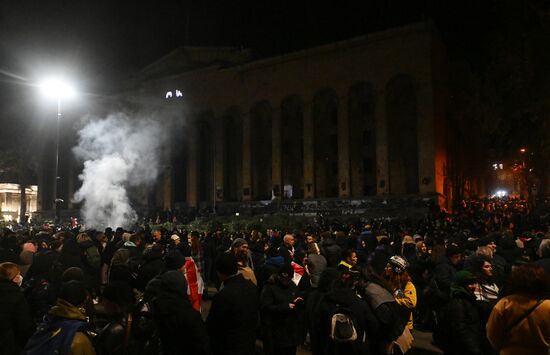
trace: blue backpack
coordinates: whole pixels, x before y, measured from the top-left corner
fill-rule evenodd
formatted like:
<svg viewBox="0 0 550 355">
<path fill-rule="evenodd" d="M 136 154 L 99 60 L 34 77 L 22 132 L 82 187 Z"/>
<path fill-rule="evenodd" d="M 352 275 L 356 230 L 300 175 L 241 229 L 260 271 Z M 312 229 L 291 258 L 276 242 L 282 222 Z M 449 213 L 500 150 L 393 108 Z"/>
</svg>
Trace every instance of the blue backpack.
<svg viewBox="0 0 550 355">
<path fill-rule="evenodd" d="M 36 331 L 27 343 L 21 355 L 45 355 L 50 354 L 69 355 L 74 336 L 77 331 L 85 332 L 87 325 L 86 321 L 57 318 L 46 316 L 44 322 L 39 325 Z"/>
</svg>

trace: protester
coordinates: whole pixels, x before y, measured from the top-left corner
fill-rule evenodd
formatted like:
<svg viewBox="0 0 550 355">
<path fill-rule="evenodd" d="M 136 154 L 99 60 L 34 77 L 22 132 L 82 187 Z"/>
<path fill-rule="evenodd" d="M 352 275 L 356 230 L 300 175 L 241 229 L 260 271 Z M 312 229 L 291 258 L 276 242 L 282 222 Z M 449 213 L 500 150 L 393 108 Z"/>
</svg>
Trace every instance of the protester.
<svg viewBox="0 0 550 355">
<path fill-rule="evenodd" d="M 273 275 L 263 289 L 261 294 L 260 301 L 262 324 L 262 330 L 263 340 L 268 354 L 293 355 L 296 353 L 296 348 L 305 340 L 305 334 L 304 299 L 296 293 L 296 286 L 292 280 L 294 272 L 293 268 L 289 265 L 285 263 L 280 269 L 277 274 Z"/>
<path fill-rule="evenodd" d="M 550 293 L 550 280 L 540 265 L 526 264 L 517 266 L 513 270 L 506 291 L 508 295 L 500 300 L 492 310 L 487 325 L 487 336 L 494 349 L 502 355 L 520 354 L 524 355 L 547 354 L 550 343 L 550 301 L 548 297 Z"/>
<path fill-rule="evenodd" d="M 160 277 L 160 286 L 158 294 L 152 303 L 152 310 L 155 322 L 158 328 L 158 332 L 160 336 L 162 351 L 165 354 L 190 354 L 205 355 L 211 353 L 207 332 L 199 312 L 193 308 L 189 301 L 187 294 L 187 283 L 181 272 L 173 270 L 165 273 Z"/>
<path fill-rule="evenodd" d="M 70 281 L 63 284 L 60 291 L 59 297 L 56 303 L 50 310 L 44 320 L 38 327 L 36 331 L 28 341 L 22 353 L 24 355 L 53 353 L 68 354 L 95 355 L 96 353 L 88 333 L 89 328 L 83 308 L 88 297 L 85 285 L 81 282 L 77 281 Z"/>
<path fill-rule="evenodd" d="M 5 262 L 0 264 L 0 339 L 1 353 L 8 355 L 18 355 L 34 330 L 34 323 L 29 306 L 20 289 L 23 278 L 17 265 L 10 262 Z"/>
<path fill-rule="evenodd" d="M 225 253 L 218 258 L 215 266 L 220 279 L 223 283 L 223 288 L 213 298 L 210 310 L 206 322 L 206 326 L 211 339 L 211 344 L 214 354 L 241 355 L 253 355 L 255 351 L 256 328 L 258 321 L 259 300 L 257 287 L 250 281 L 245 279 L 238 271 L 237 259 L 232 253 Z"/>
</svg>

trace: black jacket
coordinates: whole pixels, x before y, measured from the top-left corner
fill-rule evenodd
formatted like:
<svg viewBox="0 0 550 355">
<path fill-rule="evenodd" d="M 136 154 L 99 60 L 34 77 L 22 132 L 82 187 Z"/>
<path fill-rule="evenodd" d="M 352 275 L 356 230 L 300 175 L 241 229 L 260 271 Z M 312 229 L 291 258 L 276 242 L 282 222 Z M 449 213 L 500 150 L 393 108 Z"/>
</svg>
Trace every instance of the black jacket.
<svg viewBox="0 0 550 355">
<path fill-rule="evenodd" d="M 142 262 L 139 267 L 137 274 L 137 278 L 135 284 L 137 289 L 143 292 L 148 282 L 157 276 L 161 274 L 164 268 L 164 264 L 163 257 L 162 253 L 154 251 L 150 251 L 149 253 L 144 254 Z"/>
<path fill-rule="evenodd" d="M 261 311 L 262 327 L 264 339 L 264 347 L 270 349 L 274 347 L 285 347 L 296 346 L 302 343 L 305 338 L 305 303 L 297 304 L 293 310 L 289 306 L 297 296 L 297 288 L 291 281 L 289 286 L 283 286 L 278 280 L 278 274 L 273 277 L 263 288 L 260 299 Z"/>
<path fill-rule="evenodd" d="M 187 293 L 187 284 L 182 274 L 177 271 L 170 271 L 160 276 L 160 288 L 157 297 L 153 300 L 152 305 L 153 316 L 159 332 L 163 353 L 172 355 L 181 354 L 211 354 L 207 333 L 200 314 L 191 306 Z"/>
<path fill-rule="evenodd" d="M 333 238 L 327 238 L 320 243 L 320 247 L 321 253 L 326 259 L 327 263 L 327 267 L 336 267 L 339 263 L 341 259 L 342 250 L 336 243 Z"/>
<path fill-rule="evenodd" d="M 362 340 L 372 338 L 377 332 L 378 323 L 376 318 L 369 306 L 365 301 L 358 297 L 356 293 L 353 289 L 341 288 L 337 288 L 325 295 L 320 307 L 319 316 L 320 320 L 318 334 L 321 336 L 317 339 L 320 343 L 311 346 L 316 349 L 324 349 L 324 354 L 363 354 L 367 352 L 367 344 Z M 352 343 L 337 344 L 331 341 L 329 337 L 330 333 L 330 327 L 332 315 L 338 311 L 338 307 L 344 312 L 348 312 L 353 320 L 355 328 L 357 332 L 357 340 Z"/>
<path fill-rule="evenodd" d="M 464 293 L 453 295 L 446 308 L 443 317 L 440 331 L 447 333 L 446 341 L 441 345 L 446 354 L 481 354 L 484 336 L 484 331 L 478 311 L 475 304 L 475 298 L 471 295 Z"/>
<path fill-rule="evenodd" d="M 213 298 L 209 314 L 206 323 L 207 330 L 212 340 L 211 346 L 214 354 L 235 355 L 246 355 L 255 353 L 255 348 L 256 330 L 258 319 L 258 309 L 259 305 L 258 296 L 258 291 L 255 285 L 240 274 L 238 274 L 225 281 L 222 289 Z"/>
<path fill-rule="evenodd" d="M 434 270 L 434 277 L 437 283 L 438 288 L 448 296 L 450 295 L 450 287 L 454 277 L 457 273 L 457 269 L 453 265 L 448 257 L 443 257 L 440 261 L 436 266 Z"/>
<path fill-rule="evenodd" d="M 19 287 L 14 282 L 6 280 L 0 280 L 0 340 L 1 348 L 0 353 L 8 355 L 15 354 L 19 354 L 27 341 L 34 332 L 34 324 L 29 307 Z"/>
</svg>

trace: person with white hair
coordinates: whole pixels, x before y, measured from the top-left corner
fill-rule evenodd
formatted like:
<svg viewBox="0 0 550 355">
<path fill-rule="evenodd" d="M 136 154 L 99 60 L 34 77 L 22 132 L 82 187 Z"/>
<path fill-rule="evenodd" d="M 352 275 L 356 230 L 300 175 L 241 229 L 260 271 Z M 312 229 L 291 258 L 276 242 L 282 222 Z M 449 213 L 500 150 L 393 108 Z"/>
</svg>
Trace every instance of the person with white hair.
<svg viewBox="0 0 550 355">
<path fill-rule="evenodd" d="M 546 274 L 550 275 L 550 239 L 543 239 L 538 248 L 537 253 L 540 259 L 534 262 L 536 264 L 542 266 Z"/>
</svg>

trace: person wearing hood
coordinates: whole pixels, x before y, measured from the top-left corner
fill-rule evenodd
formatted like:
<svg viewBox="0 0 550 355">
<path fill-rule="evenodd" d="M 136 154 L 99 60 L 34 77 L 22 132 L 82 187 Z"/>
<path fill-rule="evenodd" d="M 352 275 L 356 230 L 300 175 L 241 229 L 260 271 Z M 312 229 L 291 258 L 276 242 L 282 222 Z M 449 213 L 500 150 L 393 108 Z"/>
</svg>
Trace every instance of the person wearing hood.
<svg viewBox="0 0 550 355">
<path fill-rule="evenodd" d="M 319 313 L 320 322 L 318 323 L 319 329 L 313 332 L 321 335 L 314 338 L 316 344 L 312 343 L 312 347 L 316 349 L 316 353 L 331 354 L 365 354 L 368 350 L 368 345 L 370 336 L 377 333 L 378 322 L 369 305 L 362 299 L 357 294 L 354 288 L 357 279 L 357 275 L 348 271 L 340 271 L 338 277 L 335 281 L 332 290 L 325 295 L 321 303 Z M 342 309 L 349 314 L 353 321 L 354 326 L 357 333 L 357 338 L 354 342 L 339 343 L 332 341 L 330 338 L 331 319 L 334 314 L 340 312 Z"/>
<path fill-rule="evenodd" d="M 200 313 L 193 308 L 187 295 L 187 283 L 184 276 L 178 271 L 172 270 L 165 273 L 159 277 L 159 286 L 158 293 L 152 302 L 151 306 L 154 320 L 159 332 L 163 354 L 179 355 L 188 354 L 204 355 L 212 353 L 209 345 L 209 341 L 205 326 L 202 320 Z"/>
<path fill-rule="evenodd" d="M 223 287 L 213 298 L 211 306 L 206 323 L 207 330 L 212 340 L 211 344 L 214 354 L 235 355 L 253 355 L 255 351 L 256 329 L 258 318 L 259 303 L 257 287 L 250 281 L 246 279 L 238 271 L 237 257 L 230 253 L 223 253 L 216 261 L 215 267 L 219 278 L 223 283 Z"/>
<path fill-rule="evenodd" d="M 294 271 L 292 266 L 285 263 L 276 274 L 272 276 L 261 292 L 260 303 L 262 326 L 262 334 L 264 338 L 264 349 L 268 350 L 267 354 L 276 354 L 280 355 L 295 354 L 297 346 L 303 343 L 305 336 L 304 298 L 299 296 L 296 291 L 296 285 L 292 282 Z"/>
<path fill-rule="evenodd" d="M 260 294 L 264 286 L 268 281 L 272 275 L 276 274 L 279 269 L 283 266 L 285 262 L 284 258 L 278 254 L 277 248 L 272 247 L 268 249 L 265 263 L 257 269 L 255 270 L 255 274 L 258 284 L 257 284 Z"/>
<path fill-rule="evenodd" d="M 326 232 L 321 233 L 321 241 L 320 245 L 321 253 L 326 259 L 327 263 L 327 267 L 337 267 L 340 261 L 342 251 L 340 247 L 336 243 L 333 238 L 330 232 L 326 231 Z"/>
<path fill-rule="evenodd" d="M 474 292 L 477 286 L 477 280 L 471 272 L 463 270 L 456 273 L 451 284 L 450 291 L 450 300 L 442 315 L 441 324 L 434 330 L 434 339 L 438 345 L 442 347 L 445 353 L 450 355 L 469 354 L 483 354 L 483 343 L 484 335 L 482 323 L 477 309 L 475 303 L 475 297 Z"/>
<path fill-rule="evenodd" d="M 24 293 L 30 307 L 32 315 L 36 322 L 40 322 L 43 317 L 56 302 L 61 285 L 61 271 L 58 264 L 58 254 L 51 252 L 41 251 L 34 256 L 33 263 L 26 274 L 23 285 Z"/>
<path fill-rule="evenodd" d="M 142 292 L 144 291 L 148 282 L 158 275 L 161 274 L 164 268 L 164 262 L 163 260 L 165 247 L 161 244 L 154 244 L 148 253 L 144 253 L 137 275 L 136 282 L 135 281 L 136 288 Z"/>
<path fill-rule="evenodd" d="M 5 262 L 0 264 L 0 343 L 2 347 L 2 353 L 8 355 L 14 355 L 19 354 L 27 340 L 34 330 L 34 324 L 28 303 L 22 293 L 20 287 L 23 278 L 17 265 L 10 262 Z"/>
<path fill-rule="evenodd" d="M 38 326 L 37 330 L 29 340 L 21 354 L 52 353 L 55 351 L 60 354 L 96 355 L 96 353 L 91 340 L 88 334 L 89 327 L 84 309 L 88 296 L 85 285 L 81 282 L 72 280 L 62 285 L 59 296 L 56 303 L 50 310 L 42 323 Z M 55 349 L 51 349 L 51 343 L 41 341 L 46 337 L 52 339 L 60 336 L 60 338 Z"/>
</svg>

